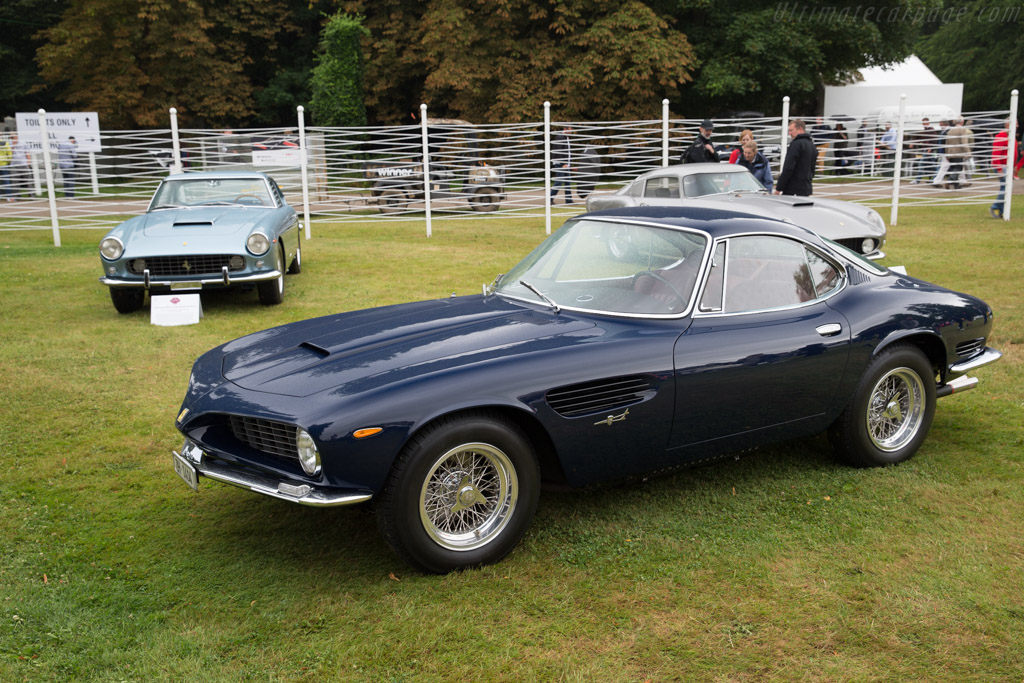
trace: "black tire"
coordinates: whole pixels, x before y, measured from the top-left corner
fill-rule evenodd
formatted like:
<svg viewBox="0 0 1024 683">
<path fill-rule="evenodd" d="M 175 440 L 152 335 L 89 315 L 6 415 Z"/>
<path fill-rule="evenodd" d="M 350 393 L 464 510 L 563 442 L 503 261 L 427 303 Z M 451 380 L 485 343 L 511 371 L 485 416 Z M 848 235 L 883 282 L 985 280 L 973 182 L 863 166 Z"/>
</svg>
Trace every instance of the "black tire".
<svg viewBox="0 0 1024 683">
<path fill-rule="evenodd" d="M 297 240 L 295 256 L 288 270 L 288 274 L 298 274 L 302 272 L 301 259 L 301 235 L 297 235 L 296 240 Z"/>
<path fill-rule="evenodd" d="M 497 210 L 500 205 L 500 198 L 498 190 L 492 187 L 485 187 L 479 189 L 469 197 L 469 202 L 472 209 L 481 212 L 489 212 Z"/>
<path fill-rule="evenodd" d="M 915 346 L 899 344 L 883 350 L 868 366 L 851 401 L 829 431 L 829 438 L 836 455 L 845 463 L 859 467 L 889 466 L 907 460 L 916 452 L 926 438 L 933 420 L 936 400 L 935 372 L 926 356 Z"/>
<path fill-rule="evenodd" d="M 144 303 L 145 293 L 144 289 L 132 288 L 120 288 L 110 287 L 109 290 L 111 299 L 114 306 L 118 313 L 123 314 L 127 314 L 135 312 L 141 309 Z"/>
<path fill-rule="evenodd" d="M 276 305 L 282 303 L 283 299 L 285 274 L 284 264 L 285 258 L 283 254 L 284 249 L 283 245 L 279 245 L 275 252 L 276 261 L 275 266 L 280 275 L 275 279 L 257 283 L 257 291 L 260 303 L 264 305 Z"/>
<path fill-rule="evenodd" d="M 381 533 L 402 559 L 425 572 L 440 573 L 496 562 L 505 557 L 520 541 L 534 515 L 539 497 L 540 479 L 539 468 L 528 439 L 516 426 L 492 415 L 474 412 L 442 419 L 414 436 L 398 456 L 379 497 L 376 512 Z"/>
<path fill-rule="evenodd" d="M 404 196 L 403 191 L 399 189 L 385 189 L 381 191 L 377 201 L 379 210 L 382 214 L 392 214 L 400 212 L 407 208 L 408 203 Z"/>
</svg>

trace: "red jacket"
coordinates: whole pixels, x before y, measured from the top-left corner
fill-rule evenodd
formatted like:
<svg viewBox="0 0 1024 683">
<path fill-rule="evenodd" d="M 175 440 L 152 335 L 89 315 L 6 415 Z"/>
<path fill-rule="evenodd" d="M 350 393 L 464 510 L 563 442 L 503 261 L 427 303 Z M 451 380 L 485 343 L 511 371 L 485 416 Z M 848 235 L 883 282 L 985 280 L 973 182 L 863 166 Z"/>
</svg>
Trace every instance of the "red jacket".
<svg viewBox="0 0 1024 683">
<path fill-rule="evenodd" d="M 1001 173 L 1005 172 L 1005 166 L 1007 162 L 1008 152 L 1008 131 L 1004 129 L 997 134 L 993 140 L 992 155 L 991 159 L 993 165 L 996 169 L 997 173 Z M 1014 154 L 1013 158 L 1015 169 L 1019 169 L 1024 163 L 1024 157 L 1018 154 Z"/>
</svg>

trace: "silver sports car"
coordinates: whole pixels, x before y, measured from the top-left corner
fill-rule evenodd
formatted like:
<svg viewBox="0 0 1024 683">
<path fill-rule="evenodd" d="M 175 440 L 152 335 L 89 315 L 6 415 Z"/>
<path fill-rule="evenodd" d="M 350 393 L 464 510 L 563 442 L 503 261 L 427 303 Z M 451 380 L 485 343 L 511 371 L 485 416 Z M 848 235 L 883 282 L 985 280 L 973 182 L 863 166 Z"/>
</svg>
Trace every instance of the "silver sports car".
<svg viewBox="0 0 1024 683">
<path fill-rule="evenodd" d="M 707 202 L 724 209 L 723 203 L 733 210 L 757 216 L 778 218 L 803 227 L 872 259 L 881 259 L 885 255 L 881 250 L 886 238 L 886 226 L 880 215 L 872 209 L 855 203 L 831 199 L 769 194 L 750 172 L 742 166 L 718 163 L 706 163 L 664 167 L 641 175 L 616 192 L 594 193 L 587 200 L 588 211 L 637 206 L 693 206 Z"/>
</svg>

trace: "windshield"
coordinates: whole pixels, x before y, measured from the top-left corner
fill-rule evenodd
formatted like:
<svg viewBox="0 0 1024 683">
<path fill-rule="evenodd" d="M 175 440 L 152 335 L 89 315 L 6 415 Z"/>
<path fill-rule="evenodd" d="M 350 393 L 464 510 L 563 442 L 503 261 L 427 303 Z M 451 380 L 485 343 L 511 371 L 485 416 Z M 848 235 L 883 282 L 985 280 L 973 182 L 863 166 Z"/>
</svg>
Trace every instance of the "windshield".
<svg viewBox="0 0 1024 683">
<path fill-rule="evenodd" d="M 556 311 L 561 308 L 633 315 L 676 316 L 689 310 L 695 284 L 707 249 L 708 240 L 704 233 L 590 219 L 568 222 L 503 277 L 495 290 L 497 294 L 549 306 Z"/>
<path fill-rule="evenodd" d="M 183 178 L 165 180 L 156 191 L 149 210 L 195 206 L 212 205 L 274 206 L 274 202 L 268 191 L 266 182 L 261 178 L 244 178 L 198 179 Z"/>
<path fill-rule="evenodd" d="M 756 191 L 763 192 L 764 188 L 756 178 L 748 172 L 710 172 L 687 175 L 683 179 L 684 196 L 689 197 L 696 197 L 740 191 Z"/>
</svg>

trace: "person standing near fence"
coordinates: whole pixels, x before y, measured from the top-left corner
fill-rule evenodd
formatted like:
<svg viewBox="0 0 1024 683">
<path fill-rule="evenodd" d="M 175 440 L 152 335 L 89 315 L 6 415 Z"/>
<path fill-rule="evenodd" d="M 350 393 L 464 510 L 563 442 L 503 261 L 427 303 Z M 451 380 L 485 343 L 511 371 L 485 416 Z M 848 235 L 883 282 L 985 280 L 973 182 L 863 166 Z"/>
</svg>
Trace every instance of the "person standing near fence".
<svg viewBox="0 0 1024 683">
<path fill-rule="evenodd" d="M 713 133 L 714 126 L 712 120 L 706 119 L 701 122 L 698 135 L 691 144 L 682 154 L 680 158 L 680 164 L 694 163 L 715 162 L 719 161 L 716 149 L 710 139 Z"/>
<path fill-rule="evenodd" d="M 63 178 L 64 196 L 72 199 L 75 195 L 75 188 L 77 181 L 78 150 L 77 141 L 74 136 L 70 136 L 67 140 L 58 145 L 58 164 Z"/>
<path fill-rule="evenodd" d="M 31 199 L 31 171 L 29 165 L 29 155 L 25 143 L 19 140 L 18 135 L 14 134 L 12 138 L 12 155 L 8 170 L 10 180 L 11 192 L 7 200 L 12 201 L 20 198 L 23 192 L 27 193 Z"/>
<path fill-rule="evenodd" d="M 917 169 L 911 184 L 917 184 L 935 173 L 935 162 L 933 150 L 935 135 L 935 129 L 931 126 L 929 117 L 923 117 L 922 122 L 922 130 L 912 136 L 910 147 L 912 151 L 917 157 Z"/>
<path fill-rule="evenodd" d="M 770 166 L 763 154 L 757 150 L 757 143 L 752 139 L 748 139 L 742 146 L 742 155 L 737 163 L 742 166 L 748 169 L 761 184 L 767 192 L 771 193 L 774 188 L 774 182 Z"/>
<path fill-rule="evenodd" d="M 753 132 L 748 129 L 744 129 L 739 136 L 739 142 L 731 151 L 728 163 L 733 164 L 737 164 L 743 157 L 743 147 L 746 142 L 754 140 Z"/>
<path fill-rule="evenodd" d="M 948 174 L 953 181 L 945 184 L 946 189 L 959 189 L 962 183 L 966 184 L 964 180 L 967 162 L 970 157 L 970 143 L 973 138 L 972 132 L 963 125 L 963 118 L 959 118 L 948 131 L 945 140 L 945 153 L 949 163 Z"/>
<path fill-rule="evenodd" d="M 950 160 L 947 154 L 946 145 L 947 138 L 949 131 L 950 121 L 946 120 L 940 120 L 940 126 L 936 140 L 936 154 L 939 160 L 938 171 L 933 179 L 932 184 L 937 187 L 944 185 L 944 180 L 946 175 L 950 169 Z"/>
<path fill-rule="evenodd" d="M 565 204 L 573 204 L 572 193 L 571 171 L 573 160 L 573 154 L 572 145 L 569 137 L 573 130 L 571 126 L 565 126 L 562 132 L 556 133 L 553 137 L 551 145 L 552 175 L 552 181 L 550 197 L 552 205 L 560 189 L 564 191 Z"/>
<path fill-rule="evenodd" d="M 991 161 L 994 171 L 997 175 L 999 182 L 999 189 L 997 197 L 989 209 L 991 215 L 995 218 L 1002 218 L 1005 200 L 1006 178 L 1007 163 L 1014 165 L 1019 161 L 1015 157 L 1008 159 L 1010 149 L 1017 145 L 1009 145 L 1009 135 L 1010 119 L 1006 119 L 1002 130 L 994 137 L 992 146 Z"/>
<path fill-rule="evenodd" d="M 11 146 L 6 135 L 0 135 L 0 197 L 6 200 L 10 201 L 10 182 L 8 173 L 13 153 Z"/>
<path fill-rule="evenodd" d="M 812 185 L 817 159 L 817 150 L 810 136 L 806 131 L 806 125 L 802 119 L 794 119 L 789 122 L 788 134 L 792 140 L 786 153 L 784 165 L 776 186 L 775 194 L 810 196 L 812 192 Z"/>
</svg>

